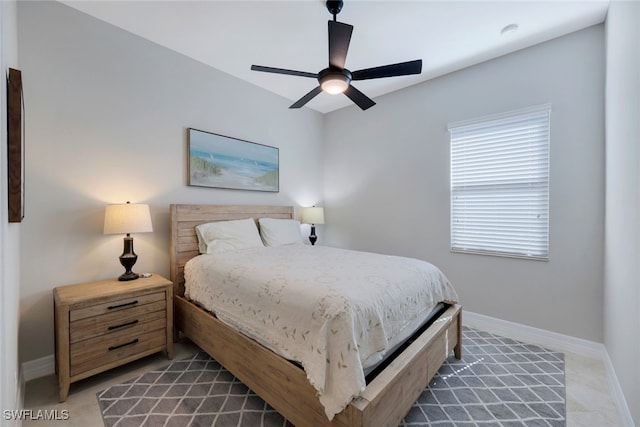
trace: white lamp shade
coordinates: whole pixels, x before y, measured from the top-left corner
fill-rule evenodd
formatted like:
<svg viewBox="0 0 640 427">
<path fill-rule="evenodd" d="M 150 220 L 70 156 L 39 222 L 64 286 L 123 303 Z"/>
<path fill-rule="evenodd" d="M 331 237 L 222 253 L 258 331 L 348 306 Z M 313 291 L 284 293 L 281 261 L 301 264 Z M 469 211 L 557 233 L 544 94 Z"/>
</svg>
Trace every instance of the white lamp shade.
<svg viewBox="0 0 640 427">
<path fill-rule="evenodd" d="M 324 224 L 324 209 L 321 207 L 308 207 L 302 209 L 302 222 L 306 224 Z"/>
<path fill-rule="evenodd" d="M 127 203 L 125 204 L 113 204 L 107 205 L 105 211 L 104 230 L 104 234 L 126 234 L 133 233 L 152 232 L 152 225 L 149 208 L 147 204 L 135 204 Z"/>
</svg>

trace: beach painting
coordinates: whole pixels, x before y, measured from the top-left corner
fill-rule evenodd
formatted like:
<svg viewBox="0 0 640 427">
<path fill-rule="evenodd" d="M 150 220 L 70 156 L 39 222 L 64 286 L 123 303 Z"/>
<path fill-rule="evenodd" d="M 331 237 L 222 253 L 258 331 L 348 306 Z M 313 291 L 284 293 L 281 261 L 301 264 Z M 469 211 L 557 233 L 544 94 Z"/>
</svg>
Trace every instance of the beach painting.
<svg viewBox="0 0 640 427">
<path fill-rule="evenodd" d="M 272 147 L 195 129 L 189 127 L 188 132 L 189 156 L 189 185 L 220 188 L 262 191 L 279 192 L 279 148 Z"/>
</svg>

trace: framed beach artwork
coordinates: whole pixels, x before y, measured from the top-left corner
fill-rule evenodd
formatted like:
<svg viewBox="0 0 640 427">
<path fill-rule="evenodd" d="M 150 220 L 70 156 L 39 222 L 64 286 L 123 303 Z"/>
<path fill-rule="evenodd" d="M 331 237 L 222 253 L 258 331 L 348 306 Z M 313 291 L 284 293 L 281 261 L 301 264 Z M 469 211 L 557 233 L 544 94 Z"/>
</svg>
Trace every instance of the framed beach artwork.
<svg viewBox="0 0 640 427">
<path fill-rule="evenodd" d="M 279 192 L 279 149 L 277 148 L 190 128 L 188 132 L 189 158 L 189 185 L 207 187 L 274 192 Z"/>
</svg>

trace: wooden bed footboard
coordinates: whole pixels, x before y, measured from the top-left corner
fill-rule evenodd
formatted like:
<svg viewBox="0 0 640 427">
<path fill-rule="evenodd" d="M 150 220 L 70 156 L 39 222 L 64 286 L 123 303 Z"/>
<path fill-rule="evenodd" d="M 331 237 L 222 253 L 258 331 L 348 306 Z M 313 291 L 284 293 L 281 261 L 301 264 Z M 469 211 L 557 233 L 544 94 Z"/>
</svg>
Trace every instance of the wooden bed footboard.
<svg viewBox="0 0 640 427">
<path fill-rule="evenodd" d="M 296 426 L 343 426 L 356 427 L 397 426 L 448 356 L 453 350 L 457 358 L 461 357 L 461 307 L 457 305 L 450 306 L 433 324 L 420 335 L 379 374 L 368 384 L 361 396 L 355 399 L 331 421 L 328 420 L 313 388 L 308 381 L 304 370 L 220 321 L 213 315 L 182 297 L 175 297 L 175 315 L 177 328 L 216 360 L 281 414 Z"/>
</svg>

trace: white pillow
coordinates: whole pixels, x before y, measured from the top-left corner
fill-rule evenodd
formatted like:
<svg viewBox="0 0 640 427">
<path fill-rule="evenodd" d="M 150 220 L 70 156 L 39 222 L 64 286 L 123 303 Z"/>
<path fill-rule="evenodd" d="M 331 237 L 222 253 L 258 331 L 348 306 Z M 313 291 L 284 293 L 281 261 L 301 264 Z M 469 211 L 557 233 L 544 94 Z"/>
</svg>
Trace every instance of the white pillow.
<svg viewBox="0 0 640 427">
<path fill-rule="evenodd" d="M 303 244 L 300 232 L 300 221 L 288 219 L 260 218 L 259 221 L 260 231 L 260 235 L 265 246 L 273 247 L 278 246 L 296 244 Z"/>
<path fill-rule="evenodd" d="M 237 220 L 221 221 L 203 224 L 196 226 L 196 232 L 198 239 L 199 249 L 200 253 L 207 254 L 224 252 L 231 250 L 252 247 L 260 247 L 264 246 L 259 235 L 254 219 L 249 218 L 242 220 Z"/>
</svg>

